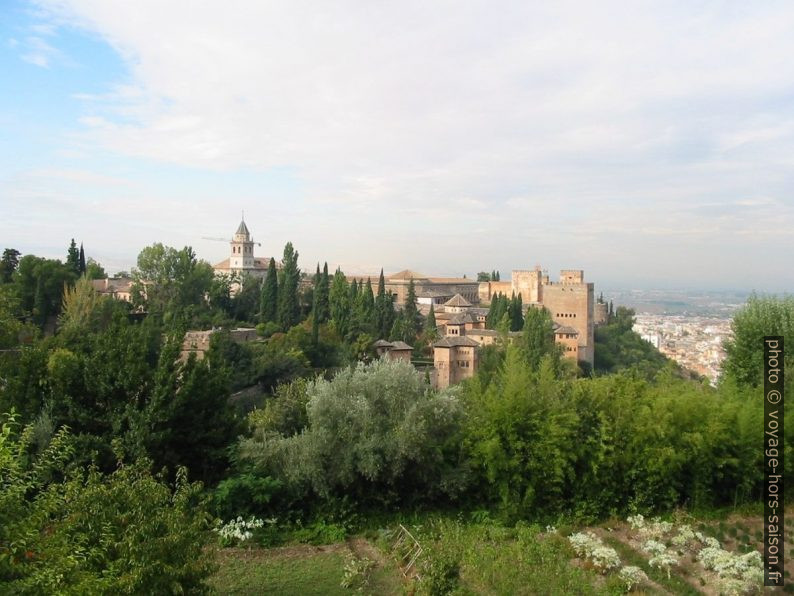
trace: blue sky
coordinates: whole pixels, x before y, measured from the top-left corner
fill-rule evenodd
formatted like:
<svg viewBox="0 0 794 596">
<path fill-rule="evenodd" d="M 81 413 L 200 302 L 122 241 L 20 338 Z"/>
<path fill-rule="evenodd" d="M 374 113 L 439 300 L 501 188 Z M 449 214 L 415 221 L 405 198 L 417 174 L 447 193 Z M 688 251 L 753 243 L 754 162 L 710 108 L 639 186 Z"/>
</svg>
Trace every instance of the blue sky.
<svg viewBox="0 0 794 596">
<path fill-rule="evenodd" d="M 520 2 L 287 3 L 42 0 L 34 2 L 5 1 L 0 9 L 0 203 L 0 244 L 44 256 L 62 257 L 72 236 L 111 271 L 133 266 L 138 250 L 153 242 L 192 247 L 211 263 L 226 258 L 227 246 L 201 238 L 231 236 L 243 210 L 263 256 L 278 255 L 287 239 L 296 245 L 305 269 L 322 259 L 353 273 L 409 268 L 438 276 L 532 267 L 585 269 L 586 278 L 603 287 L 681 287 L 778 291 L 794 290 L 794 94 L 794 6 L 789 2 L 556 3 Z"/>
</svg>

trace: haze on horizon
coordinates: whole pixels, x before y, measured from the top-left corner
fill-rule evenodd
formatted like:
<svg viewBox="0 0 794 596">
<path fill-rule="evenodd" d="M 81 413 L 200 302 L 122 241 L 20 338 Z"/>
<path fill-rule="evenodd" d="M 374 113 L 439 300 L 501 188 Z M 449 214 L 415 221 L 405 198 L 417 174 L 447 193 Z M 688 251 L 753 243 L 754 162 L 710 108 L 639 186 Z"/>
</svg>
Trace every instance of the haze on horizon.
<svg viewBox="0 0 794 596">
<path fill-rule="evenodd" d="M 0 246 L 61 259 L 72 236 L 111 272 L 132 267 L 139 250 L 152 242 L 191 247 L 211 264 L 228 256 L 228 245 L 201 237 L 231 237 L 244 210 L 260 256 L 279 256 L 285 241 L 293 241 L 305 270 L 321 260 L 355 274 L 408 268 L 432 275 L 474 275 L 481 270 L 545 267 L 555 280 L 559 268 L 579 268 L 599 287 L 682 287 L 782 292 L 794 290 L 794 108 L 794 6 L 789 2 L 636 2 L 399 2 L 187 2 L 75 0 L 8 1 L 1 10 L 0 58 L 5 90 L 0 96 Z"/>
</svg>

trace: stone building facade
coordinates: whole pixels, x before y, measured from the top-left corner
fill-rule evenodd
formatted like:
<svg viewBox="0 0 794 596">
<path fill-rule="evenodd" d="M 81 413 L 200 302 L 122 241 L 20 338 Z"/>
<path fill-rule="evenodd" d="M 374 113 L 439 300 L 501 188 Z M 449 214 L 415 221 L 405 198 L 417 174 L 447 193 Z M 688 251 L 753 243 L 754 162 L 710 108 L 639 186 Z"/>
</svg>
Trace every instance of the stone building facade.
<svg viewBox="0 0 794 596">
<path fill-rule="evenodd" d="M 425 311 L 429 310 L 431 304 L 436 305 L 442 304 L 458 294 L 470 302 L 479 302 L 479 284 L 476 280 L 465 278 L 432 277 L 410 270 L 404 270 L 393 274 L 384 275 L 385 291 L 393 293 L 396 307 L 403 307 L 407 298 L 409 283 L 413 280 L 419 308 Z M 373 289 L 376 293 L 379 274 L 370 276 L 356 276 L 348 277 L 349 281 L 362 281 L 366 283 L 367 279 L 371 281 Z"/>
<path fill-rule="evenodd" d="M 220 329 L 215 328 L 204 331 L 190 331 L 186 332 L 182 345 L 180 353 L 180 361 L 186 361 L 191 353 L 195 353 L 197 360 L 202 360 L 209 348 L 212 335 L 221 331 Z M 229 331 L 230 336 L 235 342 L 242 343 L 258 340 L 258 335 L 255 328 L 237 328 Z"/>
<path fill-rule="evenodd" d="M 132 289 L 134 281 L 132 278 L 124 277 L 118 277 L 114 278 L 109 278 L 94 280 L 91 281 L 92 287 L 101 295 L 111 297 L 122 301 L 131 302 L 132 298 Z"/>
<path fill-rule="evenodd" d="M 459 383 L 464 380 L 473 377 L 478 367 L 479 361 L 479 344 L 471 338 L 464 336 L 458 337 L 445 337 L 433 343 L 435 377 L 435 386 L 440 389 Z"/>
<path fill-rule="evenodd" d="M 549 312 L 553 320 L 558 326 L 569 327 L 576 331 L 576 349 L 565 352 L 572 357 L 574 352 L 578 361 L 587 363 L 592 366 L 594 359 L 594 336 L 595 314 L 594 284 L 585 282 L 583 270 L 561 270 L 559 281 L 555 282 L 550 281 L 548 274 L 539 268 L 531 271 L 513 270 L 510 281 L 488 282 L 480 282 L 478 292 L 480 301 L 489 303 L 494 295 L 501 293 L 510 296 L 514 294 L 521 296 L 523 304 L 532 307 L 545 307 Z M 566 340 L 566 350 L 570 342 Z"/>
<path fill-rule="evenodd" d="M 377 355 L 380 357 L 386 357 L 392 360 L 401 360 L 410 363 L 413 351 L 413 347 L 402 341 L 397 341 L 391 342 L 384 340 L 378 340 L 373 345 Z"/>
</svg>

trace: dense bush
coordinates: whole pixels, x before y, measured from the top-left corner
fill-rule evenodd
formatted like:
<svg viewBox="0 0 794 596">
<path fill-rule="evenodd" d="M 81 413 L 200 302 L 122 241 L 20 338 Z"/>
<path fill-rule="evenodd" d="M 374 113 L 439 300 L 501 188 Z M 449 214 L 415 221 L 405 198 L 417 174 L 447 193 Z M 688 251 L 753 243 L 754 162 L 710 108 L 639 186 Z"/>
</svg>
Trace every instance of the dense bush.
<svg viewBox="0 0 794 596">
<path fill-rule="evenodd" d="M 409 363 L 379 360 L 369 365 L 362 364 L 337 373 L 331 381 L 316 379 L 306 387 L 308 426 L 299 434 L 284 436 L 273 431 L 255 430 L 254 437 L 241 442 L 242 454 L 266 472 L 282 480 L 295 494 L 313 494 L 328 498 L 336 494 L 349 494 L 361 502 L 419 499 L 428 501 L 441 495 L 452 496 L 459 493 L 464 478 L 458 457 L 457 436 L 463 410 L 454 392 L 437 392 L 431 389 Z"/>
<path fill-rule="evenodd" d="M 787 296 L 783 298 L 752 296 L 744 307 L 735 314 L 732 323 L 733 337 L 725 342 L 726 358 L 723 363 L 723 370 L 728 378 L 745 385 L 756 386 L 763 384 L 763 337 L 768 336 L 783 336 L 785 348 L 786 389 L 791 388 L 791 381 L 794 377 L 794 296 Z"/>
<path fill-rule="evenodd" d="M 684 504 L 701 508 L 760 498 L 761 402 L 750 398 L 750 390 L 728 385 L 718 389 L 680 379 L 673 370 L 662 371 L 653 382 L 627 374 L 592 379 L 562 380 L 555 378 L 548 362 L 534 372 L 515 346 L 509 348 L 501 370 L 488 386 L 474 381 L 466 390 L 467 417 L 464 443 L 477 475 L 475 495 L 499 507 L 511 518 L 568 512 L 592 518 L 635 507 L 645 510 L 667 509 Z"/>
<path fill-rule="evenodd" d="M 213 492 L 212 507 L 215 514 L 222 519 L 231 519 L 237 516 L 243 516 L 265 514 L 272 510 L 276 498 L 281 488 L 281 483 L 270 477 L 260 477 L 250 473 L 242 473 L 221 481 Z"/>
<path fill-rule="evenodd" d="M 671 362 L 658 350 L 633 330 L 634 320 L 634 310 L 619 306 L 606 325 L 600 325 L 595 328 L 595 355 L 594 370 L 598 373 L 614 373 L 626 370 L 634 370 L 649 380 Z"/>
<path fill-rule="evenodd" d="M 27 594 L 58 593 L 92 594 L 107 593 L 195 593 L 205 591 L 203 583 L 212 571 L 211 562 L 203 548 L 208 536 L 208 519 L 199 498 L 200 485 L 187 483 L 184 468 L 177 475 L 176 487 L 172 489 L 149 473 L 147 463 L 119 467 L 113 474 L 105 476 L 95 469 L 74 468 L 62 475 L 61 471 L 75 450 L 66 431 L 59 431 L 45 450 L 33 460 L 28 456 L 33 428 L 27 426 L 18 436 L 13 420 L 0 424 L 0 592 Z"/>
</svg>

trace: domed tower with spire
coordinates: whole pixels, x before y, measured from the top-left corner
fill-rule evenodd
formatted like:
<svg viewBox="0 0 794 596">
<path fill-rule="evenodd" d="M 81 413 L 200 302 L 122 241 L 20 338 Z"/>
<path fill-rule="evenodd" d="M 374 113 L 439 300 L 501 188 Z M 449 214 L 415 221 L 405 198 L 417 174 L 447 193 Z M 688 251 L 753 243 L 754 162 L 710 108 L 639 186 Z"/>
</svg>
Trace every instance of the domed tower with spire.
<svg viewBox="0 0 794 596">
<path fill-rule="evenodd" d="M 254 243 L 243 218 L 240 223 L 231 242 L 230 269 L 237 269 L 246 270 L 254 268 Z"/>
</svg>

